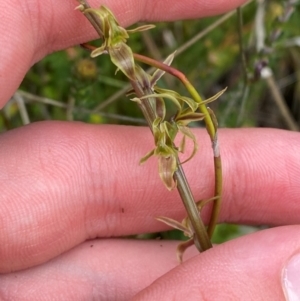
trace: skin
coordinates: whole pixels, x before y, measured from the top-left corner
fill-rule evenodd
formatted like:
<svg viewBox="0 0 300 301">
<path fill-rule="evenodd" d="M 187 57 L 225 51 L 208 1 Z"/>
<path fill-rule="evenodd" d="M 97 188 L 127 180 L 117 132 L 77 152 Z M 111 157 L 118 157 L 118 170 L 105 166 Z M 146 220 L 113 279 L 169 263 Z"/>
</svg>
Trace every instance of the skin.
<svg viewBox="0 0 300 301">
<path fill-rule="evenodd" d="M 168 193 L 157 175 L 157 159 L 151 159 L 143 166 L 138 165 L 139 159 L 153 147 L 153 139 L 148 128 L 86 125 L 82 123 L 41 122 L 0 134 L 0 214 L 0 300 L 213 300 L 285 300 L 281 284 L 282 269 L 289 258 L 300 250 L 300 209 L 298 204 L 300 191 L 300 138 L 298 133 L 269 129 L 253 129 L 221 130 L 219 135 L 224 167 L 224 197 L 220 221 L 256 225 L 267 224 L 278 226 L 236 239 L 198 255 L 195 249 L 188 250 L 183 264 L 178 265 L 175 254 L 177 242 L 161 241 L 142 241 L 114 238 L 118 236 L 165 230 L 166 226 L 153 218 L 160 215 L 180 220 L 184 217 L 184 210 L 176 191 Z M 0 13 L 1 46 L 0 59 L 0 83 L 1 91 L 0 100 L 2 107 L 16 89 L 30 66 L 50 52 L 96 38 L 85 18 L 73 9 L 77 1 L 62 1 L 56 7 L 57 1 L 3 1 Z M 102 1 L 115 12 L 122 25 L 126 26 L 140 20 L 157 21 L 201 17 L 221 13 L 240 5 L 242 1 L 146 1 L 112 1 Z M 195 158 L 184 166 L 196 199 L 211 197 L 213 191 L 211 150 L 207 134 L 201 130 L 194 131 L 202 145 Z M 203 210 L 204 221 L 208 216 L 208 208 Z M 166 16 L 166 6 L 171 13 Z M 93 7 L 96 1 L 91 1 Z"/>
</svg>

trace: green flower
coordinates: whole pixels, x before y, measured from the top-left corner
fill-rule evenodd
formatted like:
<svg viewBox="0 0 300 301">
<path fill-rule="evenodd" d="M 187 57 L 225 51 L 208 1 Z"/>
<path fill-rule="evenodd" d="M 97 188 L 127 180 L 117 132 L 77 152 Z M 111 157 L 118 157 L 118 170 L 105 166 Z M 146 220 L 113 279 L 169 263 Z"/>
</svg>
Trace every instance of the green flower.
<svg viewBox="0 0 300 301">
<path fill-rule="evenodd" d="M 145 25 L 131 30 L 127 30 L 120 26 L 118 22 L 111 11 L 106 7 L 102 5 L 99 9 L 87 8 L 89 9 L 83 9 L 83 14 L 89 14 L 98 21 L 103 40 L 103 44 L 98 48 L 91 53 L 91 57 L 96 57 L 104 53 L 108 53 L 110 56 L 113 63 L 117 66 L 118 70 L 121 70 L 126 76 L 132 80 L 135 80 L 135 67 L 133 55 L 131 49 L 127 46 L 126 42 L 129 37 L 129 33 L 148 30 L 154 27 L 154 25 Z"/>
<path fill-rule="evenodd" d="M 152 125 L 152 130 L 155 142 L 156 147 L 144 156 L 140 161 L 141 164 L 145 162 L 149 158 L 154 155 L 158 157 L 159 174 L 161 179 L 169 191 L 177 186 L 173 178 L 174 173 L 177 169 L 177 163 L 178 149 L 174 147 L 174 143 L 173 142 L 177 133 L 177 129 L 174 124 L 172 124 L 166 121 L 161 122 L 161 118 L 157 117 Z"/>
<path fill-rule="evenodd" d="M 181 95 L 175 91 L 159 88 L 156 84 L 165 71 L 156 70 L 152 76 L 147 74 L 140 66 L 135 65 L 137 81 L 146 95 L 130 99 L 142 105 L 144 101 L 148 101 L 152 107 L 156 117 L 152 125 L 152 130 L 155 142 L 155 148 L 149 152 L 139 161 L 143 163 L 152 156 L 158 156 L 159 172 L 160 177 L 168 190 L 172 190 L 176 185 L 173 178 L 174 174 L 177 169 L 178 152 L 184 153 L 186 141 L 186 139 L 190 139 L 193 143 L 193 149 L 191 154 L 182 164 L 190 160 L 196 153 L 198 149 L 196 138 L 191 130 L 188 126 L 190 122 L 203 120 L 206 116 L 198 110 L 200 105 L 206 104 L 215 100 L 224 93 L 225 89 L 200 104 L 191 98 Z M 166 115 L 165 98 L 171 101 L 177 106 L 177 113 L 172 117 L 170 121 L 165 121 Z M 175 144 L 175 139 L 179 131 L 183 137 L 178 147 Z M 174 57 L 174 52 L 163 63 L 170 65 Z M 133 94 L 134 90 L 130 90 L 127 95 Z"/>
</svg>

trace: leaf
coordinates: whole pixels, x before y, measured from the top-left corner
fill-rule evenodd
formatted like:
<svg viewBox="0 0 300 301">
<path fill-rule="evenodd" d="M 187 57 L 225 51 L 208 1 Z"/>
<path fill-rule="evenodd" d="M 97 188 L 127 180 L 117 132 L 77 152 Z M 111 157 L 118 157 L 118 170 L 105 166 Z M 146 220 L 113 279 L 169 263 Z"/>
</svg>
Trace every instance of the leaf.
<svg viewBox="0 0 300 301">
<path fill-rule="evenodd" d="M 181 262 L 182 264 L 182 260 L 183 254 L 187 248 L 193 245 L 194 243 L 194 242 L 193 238 L 192 238 L 188 240 L 179 244 L 177 247 L 177 251 L 176 252 L 177 258 L 180 264 Z"/>
<path fill-rule="evenodd" d="M 217 93 L 213 96 L 203 101 L 200 105 L 205 104 L 206 104 L 210 103 L 214 101 L 222 95 L 227 89 L 227 87 Z"/>
<path fill-rule="evenodd" d="M 146 90 L 151 88 L 150 80 L 150 76 L 138 65 L 136 63 L 135 68 L 135 75 L 136 79 L 142 87 L 143 90 Z"/>
<path fill-rule="evenodd" d="M 213 110 L 208 107 L 207 108 L 207 109 L 210 115 L 215 128 L 215 131 L 217 131 L 218 126 L 218 122 L 216 117 L 213 111 Z"/>
<path fill-rule="evenodd" d="M 165 64 L 169 66 L 170 66 L 173 61 L 174 58 L 177 51 L 176 50 L 168 56 L 163 62 Z"/>
<path fill-rule="evenodd" d="M 109 48 L 109 52 L 111 59 L 111 60 L 117 67 L 121 71 L 130 79 L 132 80 L 136 80 L 135 75 L 135 66 L 132 52 L 130 47 L 129 47 L 124 43 L 122 42 L 117 45 L 111 48 Z"/>
<path fill-rule="evenodd" d="M 153 88 L 156 84 L 159 79 L 165 74 L 165 71 L 164 71 L 160 69 L 156 69 L 156 70 L 153 74 L 151 78 L 151 87 Z M 174 58 L 176 51 L 175 51 L 167 57 L 163 63 L 169 66 L 170 66 Z"/>
<path fill-rule="evenodd" d="M 208 199 L 202 200 L 197 201 L 196 204 L 197 207 L 199 212 L 201 212 L 201 210 L 202 210 L 204 206 L 213 201 L 217 200 L 220 196 L 215 196 L 213 197 Z"/>
<path fill-rule="evenodd" d="M 186 228 L 183 224 L 173 219 L 167 217 L 163 217 L 161 216 L 156 218 L 158 221 L 162 222 L 175 229 L 182 231 L 185 235 L 185 236 L 190 237 L 193 235 L 190 229 Z"/>
</svg>

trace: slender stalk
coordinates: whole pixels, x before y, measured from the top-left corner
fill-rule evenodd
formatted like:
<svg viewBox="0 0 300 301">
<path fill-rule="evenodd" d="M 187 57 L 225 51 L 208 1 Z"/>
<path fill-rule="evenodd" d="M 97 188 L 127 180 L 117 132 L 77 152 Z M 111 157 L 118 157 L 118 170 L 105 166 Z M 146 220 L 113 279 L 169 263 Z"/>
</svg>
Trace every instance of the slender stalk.
<svg viewBox="0 0 300 301">
<path fill-rule="evenodd" d="M 202 221 L 195 202 L 194 201 L 190 188 L 187 182 L 182 168 L 177 156 L 177 169 L 174 174 L 174 179 L 177 183 L 177 188 L 185 206 L 195 234 L 196 246 L 201 252 L 212 247 L 208 233 L 212 233 L 217 220 L 217 214 L 219 211 L 221 198 L 220 197 L 222 188 L 220 174 L 221 169 L 219 168 L 219 173 L 215 172 L 218 184 L 214 187 L 218 197 L 214 204 L 212 219 L 210 221 L 207 232 L 205 227 Z M 216 124 L 214 124 L 209 112 L 200 96 L 184 75 L 184 74 L 173 68 L 161 63 L 146 57 L 140 56 L 140 58 L 144 58 L 145 62 L 153 66 L 163 70 L 177 77 L 181 80 L 196 102 L 198 102 L 200 111 L 205 114 L 205 119 L 207 130 L 211 138 L 215 155 L 219 154 L 218 147 L 216 129 Z M 153 108 L 149 99 L 145 99 L 139 104 L 150 128 L 152 131 L 152 125 L 156 117 L 155 109 Z M 132 86 L 135 91 L 136 95 L 140 98 L 148 94 L 145 88 L 138 81 L 130 80 Z M 95 18 L 88 18 L 98 33 L 101 32 L 101 27 Z M 79 7 L 80 10 L 84 11 L 86 0 L 79 0 L 79 1 L 83 7 Z M 216 159 L 219 164 L 219 167 L 221 166 L 220 155 Z M 138 59 L 139 55 L 134 54 L 134 58 Z M 87 13 L 85 14 L 87 17 L 91 14 Z M 153 94 L 153 91 L 149 91 L 149 94 Z"/>
<path fill-rule="evenodd" d="M 212 247 L 212 245 L 204 224 L 202 220 L 195 202 L 189 185 L 187 181 L 182 167 L 177 156 L 177 169 L 174 174 L 174 180 L 177 184 L 177 189 L 180 195 L 186 210 L 191 222 L 193 228 L 195 232 L 195 239 L 198 243 L 195 244 L 199 251 L 204 251 Z M 139 105 L 148 123 L 150 129 L 152 132 L 152 124 L 155 118 L 155 113 L 148 99 L 144 99 Z M 131 81 L 131 84 L 135 91 L 136 95 L 140 98 L 146 95 L 137 82 Z M 148 91 L 150 95 L 153 92 Z"/>
<path fill-rule="evenodd" d="M 37 102 L 46 105 L 56 106 L 55 107 L 68 109 L 68 105 L 67 103 L 44 97 L 43 97 L 33 94 L 20 90 L 19 90 L 14 94 L 18 94 L 24 98 L 25 103 L 32 102 Z M 138 124 L 145 125 L 146 121 L 142 118 L 135 118 L 117 114 L 100 112 L 96 113 L 92 110 L 87 109 L 83 107 L 78 107 L 74 106 L 73 109 L 74 112 L 89 114 L 95 114 L 102 117 L 114 119 L 121 120 Z"/>
<path fill-rule="evenodd" d="M 238 24 L 238 33 L 239 45 L 243 70 L 243 74 L 245 83 L 247 83 L 249 80 L 247 62 L 245 52 L 245 50 L 243 40 L 243 21 L 242 8 L 240 7 L 237 8 Z"/>
<path fill-rule="evenodd" d="M 212 117 L 205 104 L 200 104 L 204 102 L 203 101 L 199 94 L 183 73 L 177 69 L 148 57 L 138 54 L 134 53 L 134 58 L 137 60 L 154 67 L 163 70 L 168 73 L 178 78 L 182 82 L 193 98 L 199 105 L 199 110 L 205 114 L 204 122 L 205 121 L 207 130 L 211 139 L 214 155 L 214 164 L 215 184 L 215 188 L 214 195 L 217 196 L 216 200 L 214 202 L 212 212 L 207 231 L 210 239 L 212 237 L 218 218 L 221 207 L 222 183 L 222 174 L 221 159 L 218 147 L 217 134 L 217 126 L 216 122 L 214 122 Z M 140 107 L 150 127 L 155 117 L 155 112 L 150 113 L 151 107 L 148 101 L 145 102 L 146 109 L 142 104 Z M 81 46 L 85 48 L 94 51 L 95 47 L 88 44 L 82 44 Z M 134 88 L 138 97 L 144 96 L 143 91 L 137 91 L 137 86 Z M 189 206 L 184 200 L 185 207 Z M 132 85 L 137 85 L 136 83 L 131 82 Z M 199 229 L 199 233 L 204 231 L 200 230 Z M 189 217 L 193 216 L 189 214 Z M 192 226 L 196 226 L 196 223 Z M 208 245 L 205 242 L 204 245 Z"/>
<path fill-rule="evenodd" d="M 204 122 L 205 121 L 207 130 L 211 139 L 214 153 L 214 164 L 215 184 L 215 188 L 214 195 L 217 196 L 216 200 L 214 202 L 212 212 L 207 231 L 210 238 L 212 237 L 218 218 L 221 207 L 222 183 L 222 172 L 221 159 L 218 148 L 216 151 L 215 148 L 218 147 L 217 134 L 217 126 L 216 122 L 214 122 L 212 117 L 205 104 L 200 104 L 204 102 L 203 101 L 199 94 L 183 73 L 177 69 L 148 57 L 139 54 L 133 53 L 135 59 L 149 65 L 162 70 L 178 78 L 184 85 L 193 98 L 199 105 L 199 110 L 205 114 Z M 140 107 L 149 125 L 151 125 L 155 117 L 155 113 L 154 112 L 149 115 L 150 109 L 150 105 L 146 100 L 145 105 L 149 108 L 145 108 L 141 104 Z M 80 45 L 85 48 L 90 50 L 94 50 L 96 48 L 94 46 L 87 44 Z M 138 97 L 141 97 L 145 95 L 142 91 L 138 92 L 136 86 L 135 91 Z M 138 85 L 135 83 L 131 82 L 132 85 Z"/>
<path fill-rule="evenodd" d="M 200 216 L 198 209 L 187 181 L 183 169 L 177 157 L 177 162 L 178 168 L 174 174 L 174 178 L 177 182 L 177 186 L 179 193 L 181 197 L 189 218 L 191 222 L 196 235 L 197 240 L 199 243 L 199 246 L 196 242 L 195 245 L 200 252 L 207 250 L 212 247 L 211 240 L 210 242 L 210 237 Z M 197 233 L 196 231 L 197 228 Z"/>
<path fill-rule="evenodd" d="M 181 81 L 193 98 L 199 105 L 199 110 L 205 114 L 204 122 L 205 122 L 207 130 L 211 140 L 214 154 L 214 162 L 215 184 L 215 191 L 214 193 L 217 198 L 214 202 L 212 212 L 207 231 L 210 238 L 211 238 L 215 228 L 221 207 L 222 183 L 222 172 L 221 159 L 218 145 L 217 130 L 217 124 L 213 120 L 211 115 L 199 94 L 183 73 L 176 69 L 163 63 L 139 54 L 134 53 L 134 58 L 137 60 L 149 65 L 153 66 L 166 72 L 176 77 Z"/>
<path fill-rule="evenodd" d="M 246 103 L 249 93 L 250 88 L 249 87 L 250 82 L 249 78 L 249 74 L 248 70 L 247 63 L 243 41 L 243 34 L 242 30 L 243 26 L 243 21 L 242 8 L 238 6 L 237 10 L 238 22 L 237 27 L 238 25 L 238 36 L 240 52 L 241 58 L 243 75 L 244 79 L 242 92 L 241 103 L 239 112 L 237 122 L 236 121 L 237 126 L 240 126 L 242 122 L 244 115 L 245 107 Z"/>
<path fill-rule="evenodd" d="M 261 74 L 262 78 L 265 79 L 268 86 L 275 102 L 278 107 L 283 118 L 286 124 L 290 130 L 295 131 L 299 131 L 300 129 L 297 123 L 293 117 L 281 92 L 274 78 L 271 68 L 267 67 L 266 67 L 262 69 Z"/>
<path fill-rule="evenodd" d="M 30 120 L 27 109 L 26 108 L 24 100 L 22 96 L 17 94 L 15 94 L 14 97 L 15 100 L 19 109 L 20 114 L 21 118 L 22 121 L 24 125 L 29 124 L 30 124 Z"/>
</svg>

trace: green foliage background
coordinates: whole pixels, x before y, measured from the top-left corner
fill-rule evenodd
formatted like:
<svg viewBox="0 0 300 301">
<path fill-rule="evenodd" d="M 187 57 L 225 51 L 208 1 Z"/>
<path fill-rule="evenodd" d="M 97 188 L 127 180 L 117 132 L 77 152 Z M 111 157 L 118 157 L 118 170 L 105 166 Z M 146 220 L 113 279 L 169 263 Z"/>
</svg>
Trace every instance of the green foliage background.
<svg viewBox="0 0 300 301">
<path fill-rule="evenodd" d="M 42 120 L 81 120 L 89 123 L 134 124 L 138 126 L 145 125 L 142 115 L 135 103 L 124 96 L 127 85 L 125 77 L 119 73 L 115 76 L 115 69 L 106 55 L 93 60 L 89 58 L 89 53 L 78 46 L 49 55 L 30 69 L 20 87 L 20 95 L 25 103 L 30 122 Z M 221 24 L 176 57 L 173 65 L 184 72 L 204 98 L 209 97 L 227 86 L 228 90 L 219 100 L 212 105 L 221 127 L 267 127 L 288 128 L 279 108 L 275 105 L 270 88 L 265 80 L 257 78 L 250 83 L 250 93 L 242 105 L 243 74 L 237 29 L 237 17 L 234 13 L 229 19 Z M 300 127 L 300 29 L 299 25 L 300 15 L 299 6 L 295 5 L 295 11 L 286 22 L 281 23 L 276 20 L 283 13 L 285 2 L 269 1 L 266 7 L 265 23 L 266 45 L 272 49 L 269 54 L 257 53 L 256 49 L 255 28 L 257 5 L 253 2 L 243 9 L 244 24 L 242 29 L 249 74 L 254 77 L 256 62 L 267 60 L 273 72 L 277 85 L 291 113 L 291 116 Z M 134 51 L 161 60 L 175 50 L 185 45 L 222 17 L 218 17 L 168 23 L 159 23 L 155 29 L 141 34 L 136 34 L 130 38 L 129 44 Z M 0 124 L 1 131 L 21 126 L 25 123 L 20 116 L 20 107 L 13 97 L 1 113 Z M 251 226 L 219 225 L 215 234 L 214 242 L 219 243 L 240 235 L 257 230 Z M 161 86 L 187 94 L 174 78 L 167 76 L 162 79 Z M 166 239 L 181 239 L 182 235 L 176 231 L 158 234 Z M 272 43 L 267 39 L 276 28 L 282 31 L 281 36 Z M 146 238 L 150 235 L 138 236 Z"/>
</svg>

